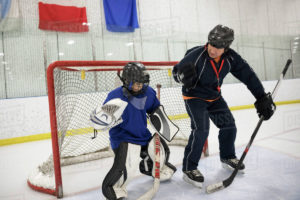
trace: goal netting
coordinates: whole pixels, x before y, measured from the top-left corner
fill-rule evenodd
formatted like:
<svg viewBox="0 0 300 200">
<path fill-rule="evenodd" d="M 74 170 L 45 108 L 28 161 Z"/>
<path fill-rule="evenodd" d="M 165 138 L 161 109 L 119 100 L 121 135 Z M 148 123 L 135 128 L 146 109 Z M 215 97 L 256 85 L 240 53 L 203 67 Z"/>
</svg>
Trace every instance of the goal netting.
<svg viewBox="0 0 300 200">
<path fill-rule="evenodd" d="M 128 61 L 57 61 L 48 66 L 47 73 L 47 78 L 51 131 L 53 155 L 49 156 L 49 159 L 44 162 L 31 172 L 28 178 L 28 183 L 31 188 L 43 192 L 55 195 L 59 197 L 63 197 L 61 167 L 74 164 L 108 157 L 113 155 L 109 142 L 109 136 L 108 131 L 99 133 L 95 136 L 94 130 L 91 126 L 89 118 L 93 109 L 102 104 L 109 92 L 117 87 L 121 86 L 121 82 L 117 74 L 120 73 Z M 186 145 L 190 131 L 190 120 L 186 112 L 181 92 L 181 85 L 175 82 L 172 77 L 172 69 L 176 62 L 140 62 L 145 65 L 150 75 L 150 86 L 156 90 L 159 95 L 160 102 L 164 106 L 167 116 L 181 129 L 170 145 Z"/>
</svg>

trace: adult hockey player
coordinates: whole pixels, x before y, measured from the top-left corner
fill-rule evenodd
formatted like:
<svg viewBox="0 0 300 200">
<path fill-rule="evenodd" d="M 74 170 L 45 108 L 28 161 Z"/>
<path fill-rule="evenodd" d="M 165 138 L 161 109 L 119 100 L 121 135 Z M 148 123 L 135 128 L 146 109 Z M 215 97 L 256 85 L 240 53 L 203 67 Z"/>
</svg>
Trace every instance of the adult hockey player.
<svg viewBox="0 0 300 200">
<path fill-rule="evenodd" d="M 154 157 L 154 151 L 149 150 L 151 145 L 153 147 L 153 140 L 150 132 L 147 128 L 147 114 L 150 115 L 160 108 L 160 103 L 156 96 L 155 90 L 149 86 L 149 76 L 144 65 L 140 63 L 130 62 L 123 69 L 122 75 L 120 76 L 123 86 L 117 88 L 110 92 L 102 105 L 95 109 L 91 115 L 91 119 L 93 126 L 96 130 L 109 130 L 110 142 L 115 155 L 113 166 L 109 171 L 104 180 L 102 186 L 103 195 L 110 200 L 121 199 L 127 197 L 126 184 L 131 175 L 126 172 L 131 171 L 134 166 L 139 163 L 140 172 L 154 177 L 153 163 Z M 177 169 L 168 162 L 169 154 L 169 148 L 164 140 L 160 138 L 161 143 L 160 164 L 160 181 L 169 180 Z M 129 153 L 133 149 L 138 149 L 142 161 L 136 156 Z M 139 162 L 134 162 L 137 158 Z"/>
<path fill-rule="evenodd" d="M 222 25 L 218 25 L 209 32 L 208 41 L 204 46 L 198 46 L 188 50 L 183 58 L 173 69 L 173 76 L 176 81 L 182 83 L 182 92 L 187 112 L 191 120 L 191 126 L 192 130 L 186 147 L 185 148 L 183 162 L 183 179 L 187 182 L 201 188 L 205 178 L 197 168 L 201 155 L 204 144 L 209 134 L 209 118 L 219 129 L 219 133 L 218 137 L 219 141 L 220 160 L 223 166 L 232 169 L 236 167 L 239 160 L 236 157 L 235 148 L 234 144 L 237 130 L 233 116 L 222 96 L 221 87 L 224 78 L 229 72 L 238 79 L 245 84 L 256 99 L 255 106 L 259 116 L 264 116 L 265 121 L 271 117 L 275 109 L 270 93 L 266 94 L 262 84 L 253 70 L 245 60 L 236 52 L 229 47 L 234 39 L 234 30 Z M 245 167 L 243 163 L 239 170 L 243 171 Z M 232 95 L 239 95 L 237 93 Z"/>
</svg>

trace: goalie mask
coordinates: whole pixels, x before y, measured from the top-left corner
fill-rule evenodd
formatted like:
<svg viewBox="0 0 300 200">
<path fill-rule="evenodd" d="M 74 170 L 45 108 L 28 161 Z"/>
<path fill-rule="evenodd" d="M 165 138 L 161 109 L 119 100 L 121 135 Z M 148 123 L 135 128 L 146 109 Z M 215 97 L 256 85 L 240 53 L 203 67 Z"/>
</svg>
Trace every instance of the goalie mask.
<svg viewBox="0 0 300 200">
<path fill-rule="evenodd" d="M 123 87 L 127 89 L 129 93 L 135 96 L 135 95 L 142 94 L 145 92 L 149 84 L 150 79 L 149 81 L 150 76 L 149 75 L 146 71 L 146 69 L 144 65 L 140 63 L 136 62 L 129 62 L 123 69 L 123 70 L 122 74 L 120 78 L 123 83 Z M 139 91 L 135 92 L 133 91 L 133 87 L 132 89 L 134 83 L 139 83 L 143 84 L 142 87 Z"/>
</svg>

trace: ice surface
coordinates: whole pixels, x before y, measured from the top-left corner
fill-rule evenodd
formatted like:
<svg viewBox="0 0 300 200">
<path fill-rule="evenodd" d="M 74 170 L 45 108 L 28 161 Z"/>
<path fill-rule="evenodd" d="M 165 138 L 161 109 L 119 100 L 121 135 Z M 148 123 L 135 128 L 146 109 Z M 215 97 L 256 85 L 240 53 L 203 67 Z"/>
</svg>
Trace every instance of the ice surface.
<svg viewBox="0 0 300 200">
<path fill-rule="evenodd" d="M 256 138 L 245 159 L 246 171 L 244 175 L 238 174 L 233 182 L 229 187 L 217 192 L 210 194 L 206 194 L 204 188 L 200 189 L 193 187 L 182 180 L 181 164 L 183 155 L 183 148 L 179 147 L 171 147 L 171 155 L 170 159 L 177 167 L 177 171 L 171 181 L 165 183 L 161 183 L 160 189 L 154 199 L 158 200 L 205 199 L 211 199 L 215 200 L 222 199 L 228 199 L 232 200 L 237 199 L 275 199 L 296 200 L 300 199 L 300 116 L 300 104 L 292 104 L 294 105 L 278 106 L 276 113 L 271 120 L 264 122 Z M 32 190 L 27 186 L 26 181 L 30 171 L 47 159 L 51 152 L 51 144 L 50 140 L 20 144 L 0 147 L 0 200 L 7 200 L 26 199 L 31 200 L 44 200 L 57 199 L 53 196 L 40 193 Z M 83 200 L 104 199 L 101 190 L 102 181 L 112 164 L 112 158 L 107 158 L 100 161 L 95 161 L 87 163 L 83 163 L 63 169 L 63 173 L 64 199 L 73 200 Z M 200 160 L 199 167 L 200 171 L 204 174 L 205 178 L 204 186 L 219 182 L 228 177 L 230 173 L 221 167 L 218 154 L 218 142 L 217 138 L 218 130 L 212 124 L 209 139 L 210 156 Z M 236 111 L 232 112 L 236 120 L 238 131 L 236 142 L 237 157 L 240 156 L 249 140 L 258 120 L 256 113 L 254 109 L 246 110 Z M 153 180 L 149 177 L 141 175 L 128 184 L 129 200 L 137 199 L 141 194 L 151 187 Z"/>
</svg>

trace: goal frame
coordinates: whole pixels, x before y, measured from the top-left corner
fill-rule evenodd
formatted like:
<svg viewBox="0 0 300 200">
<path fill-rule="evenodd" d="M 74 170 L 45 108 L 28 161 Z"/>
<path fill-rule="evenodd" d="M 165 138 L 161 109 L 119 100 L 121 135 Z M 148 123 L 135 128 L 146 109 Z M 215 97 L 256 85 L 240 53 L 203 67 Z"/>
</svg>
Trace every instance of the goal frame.
<svg viewBox="0 0 300 200">
<path fill-rule="evenodd" d="M 55 98 L 54 71 L 57 68 L 66 68 L 63 70 L 78 71 L 73 68 L 79 67 L 83 67 L 86 69 L 83 71 L 115 71 L 119 73 L 125 65 L 129 62 L 139 62 L 147 66 L 147 70 L 159 70 L 159 68 L 151 67 L 152 66 L 173 66 L 177 64 L 177 61 L 150 62 L 138 61 L 73 61 L 56 61 L 50 64 L 47 69 L 47 76 L 48 98 L 49 104 L 50 126 L 51 130 L 52 152 L 54 169 L 55 183 L 55 188 L 54 190 L 36 186 L 27 181 L 28 184 L 31 188 L 40 192 L 47 193 L 58 197 L 59 198 L 63 198 L 63 189 L 61 168 L 60 153 L 59 140 L 58 136 L 56 111 Z M 208 151 L 207 140 L 203 150 L 205 156 L 208 156 Z M 100 67 L 99 66 L 108 68 L 98 70 L 94 67 Z M 120 69 L 114 66 L 120 66 Z"/>
<path fill-rule="evenodd" d="M 50 121 L 51 131 L 53 158 L 54 167 L 55 183 L 56 186 L 55 191 L 48 190 L 59 198 L 63 198 L 63 192 L 62 181 L 61 168 L 59 151 L 59 147 L 57 129 L 56 111 L 55 100 L 54 80 L 53 73 L 54 69 L 58 67 L 85 67 L 108 66 L 107 70 L 111 70 L 110 66 L 125 66 L 129 62 L 133 61 L 56 61 L 49 65 L 47 72 L 47 81 L 48 93 L 49 107 Z M 164 66 L 168 66 L 177 64 L 177 62 L 149 62 L 137 61 L 147 66 L 158 66 L 156 65 Z M 47 192 L 49 191 L 44 191 Z"/>
</svg>

